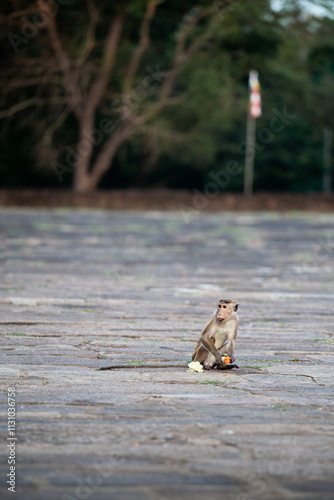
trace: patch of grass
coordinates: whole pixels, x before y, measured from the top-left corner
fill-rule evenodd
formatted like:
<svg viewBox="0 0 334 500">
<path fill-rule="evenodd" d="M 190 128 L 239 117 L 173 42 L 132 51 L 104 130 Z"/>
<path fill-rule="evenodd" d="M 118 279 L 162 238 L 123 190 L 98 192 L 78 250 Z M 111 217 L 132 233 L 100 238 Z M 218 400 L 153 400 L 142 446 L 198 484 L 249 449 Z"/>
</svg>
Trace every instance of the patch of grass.
<svg viewBox="0 0 334 500">
<path fill-rule="evenodd" d="M 50 231 L 58 229 L 58 224 L 49 222 L 34 222 L 32 225 L 33 228 L 37 230 L 44 231 Z"/>
<path fill-rule="evenodd" d="M 88 229 L 91 233 L 101 233 L 105 232 L 105 228 L 104 227 L 97 224 L 91 224 Z"/>
<path fill-rule="evenodd" d="M 278 326 L 283 327 L 287 326 L 287 323 L 281 322 L 280 323 L 279 321 Z"/>
<path fill-rule="evenodd" d="M 104 271 L 104 274 L 107 276 L 111 276 L 117 278 L 115 279 L 119 279 L 120 278 L 120 274 L 116 271 L 112 269 L 108 269 Z"/>
<path fill-rule="evenodd" d="M 270 361 L 268 358 L 267 360 L 263 360 L 263 362 L 268 363 L 283 363 L 287 360 L 278 360 L 272 359 L 274 360 L 270 359 Z"/>
<path fill-rule="evenodd" d="M 295 358 L 289 361 L 293 362 L 300 362 L 300 359 L 299 358 Z"/>
<path fill-rule="evenodd" d="M 126 364 L 131 364 L 140 365 L 145 363 L 147 361 L 140 359 L 137 360 L 131 361 L 126 362 L 128 363 Z"/>
<path fill-rule="evenodd" d="M 217 386 L 218 385 L 223 385 L 224 383 L 224 381 L 220 382 L 222 381 L 215 380 L 209 381 L 211 380 L 205 380 L 201 381 L 196 381 L 196 383 L 201 384 Z"/>
<path fill-rule="evenodd" d="M 167 231 L 169 230 L 172 231 L 176 230 L 180 228 L 180 222 L 175 220 L 170 220 L 164 224 L 164 230 Z"/>
<path fill-rule="evenodd" d="M 154 229 L 155 228 L 147 228 L 145 224 L 135 223 L 128 223 L 130 224 L 125 224 L 123 229 L 130 232 L 143 232 L 143 233 L 149 229 L 151 230 Z M 149 231 L 151 232 L 153 231 Z"/>
<path fill-rule="evenodd" d="M 183 342 L 189 342 L 189 340 L 184 338 L 180 338 L 180 341 Z"/>
<path fill-rule="evenodd" d="M 332 344 L 333 342 L 333 340 L 329 339 L 313 339 L 314 342 L 316 342 L 324 344 Z"/>
<path fill-rule="evenodd" d="M 287 361 L 285 360 L 279 360 L 271 359 L 267 359 L 265 360 L 253 360 L 254 363 L 261 363 L 260 364 L 248 365 L 244 366 L 247 368 L 251 368 L 258 369 L 266 368 L 272 366 L 272 364 L 277 363 L 283 363 Z M 264 363 L 266 364 L 263 364 L 262 363 Z"/>
<path fill-rule="evenodd" d="M 111 342 L 114 340 L 110 338 L 110 337 L 108 338 L 98 338 L 94 339 L 94 341 L 98 341 Z"/>
<path fill-rule="evenodd" d="M 31 337 L 33 336 L 24 333 L 14 332 L 12 333 L 8 333 L 5 335 L 16 336 Z"/>
<path fill-rule="evenodd" d="M 285 411 L 289 408 L 289 404 L 281 404 L 277 403 L 279 404 L 273 404 L 269 405 L 269 407 L 283 411 Z"/>
</svg>

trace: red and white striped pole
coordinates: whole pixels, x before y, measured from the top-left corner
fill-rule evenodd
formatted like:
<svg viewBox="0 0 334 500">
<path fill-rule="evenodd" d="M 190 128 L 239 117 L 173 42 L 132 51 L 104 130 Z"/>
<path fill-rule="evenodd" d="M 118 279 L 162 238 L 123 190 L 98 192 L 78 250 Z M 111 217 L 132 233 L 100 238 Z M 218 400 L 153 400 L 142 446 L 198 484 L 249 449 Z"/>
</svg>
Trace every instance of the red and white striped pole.
<svg viewBox="0 0 334 500">
<path fill-rule="evenodd" d="M 248 115 L 247 124 L 246 145 L 245 160 L 244 183 L 244 194 L 249 195 L 253 194 L 254 161 L 255 155 L 255 141 L 256 119 L 261 116 L 261 101 L 260 86 L 258 76 L 258 72 L 254 70 L 251 70 L 249 76 L 250 100 L 250 107 Z"/>
</svg>

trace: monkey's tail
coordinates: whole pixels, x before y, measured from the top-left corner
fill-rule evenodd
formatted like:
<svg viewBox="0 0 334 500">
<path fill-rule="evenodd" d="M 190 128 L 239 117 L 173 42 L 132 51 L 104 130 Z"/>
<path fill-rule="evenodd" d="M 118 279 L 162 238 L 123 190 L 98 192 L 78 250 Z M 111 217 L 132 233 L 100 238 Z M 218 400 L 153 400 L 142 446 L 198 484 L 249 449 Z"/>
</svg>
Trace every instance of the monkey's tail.
<svg viewBox="0 0 334 500">
<path fill-rule="evenodd" d="M 138 365 L 133 364 L 129 365 L 116 365 L 104 366 L 97 368 L 98 371 L 103 370 L 127 369 L 144 368 L 188 368 L 188 364 L 140 364 Z"/>
</svg>

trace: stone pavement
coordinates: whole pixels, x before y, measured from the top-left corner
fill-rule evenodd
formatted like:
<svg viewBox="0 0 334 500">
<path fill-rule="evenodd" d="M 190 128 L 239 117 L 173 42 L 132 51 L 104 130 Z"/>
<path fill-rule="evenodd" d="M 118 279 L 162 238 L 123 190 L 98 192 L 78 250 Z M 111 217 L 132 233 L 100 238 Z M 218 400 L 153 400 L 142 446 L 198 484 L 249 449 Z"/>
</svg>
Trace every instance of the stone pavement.
<svg viewBox="0 0 334 500">
<path fill-rule="evenodd" d="M 172 498 L 176 500 L 333 499 L 334 481 L 333 396 L 334 230 L 332 214 L 225 213 L 207 214 L 200 213 L 118 212 L 79 210 L 1 209 L 0 214 L 1 258 L 0 310 L 2 413 L 0 498 L 22 500 L 162 500 Z M 240 369 L 229 372 L 188 373 L 182 365 L 189 362 L 195 343 L 219 299 L 229 297 L 238 300 L 240 321 L 236 353 Z M 16 411 L 16 493 L 7 491 L 8 457 L 7 388 L 15 387 Z M 179 368 L 145 369 L 145 363 L 181 363 Z M 119 371 L 97 371 L 98 367 L 115 363 L 129 366 Z"/>
</svg>

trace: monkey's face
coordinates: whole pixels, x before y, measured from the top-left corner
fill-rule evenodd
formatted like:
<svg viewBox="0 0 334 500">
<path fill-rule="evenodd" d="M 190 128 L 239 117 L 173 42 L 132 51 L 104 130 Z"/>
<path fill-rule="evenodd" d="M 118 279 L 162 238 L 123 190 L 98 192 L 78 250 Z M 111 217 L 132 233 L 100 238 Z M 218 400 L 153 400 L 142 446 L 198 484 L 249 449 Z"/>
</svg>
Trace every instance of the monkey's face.
<svg viewBox="0 0 334 500">
<path fill-rule="evenodd" d="M 230 303 L 223 303 L 219 302 L 217 308 L 217 313 L 216 317 L 218 322 L 221 323 L 225 322 L 232 317 L 233 313 L 238 310 L 238 306 L 239 305 L 234 302 Z"/>
</svg>

